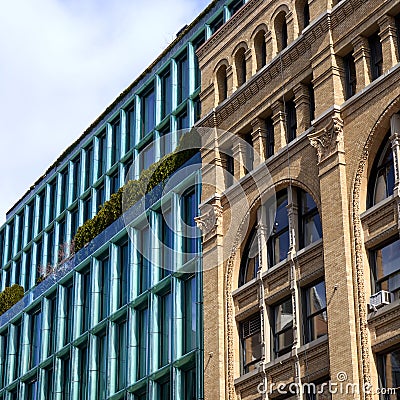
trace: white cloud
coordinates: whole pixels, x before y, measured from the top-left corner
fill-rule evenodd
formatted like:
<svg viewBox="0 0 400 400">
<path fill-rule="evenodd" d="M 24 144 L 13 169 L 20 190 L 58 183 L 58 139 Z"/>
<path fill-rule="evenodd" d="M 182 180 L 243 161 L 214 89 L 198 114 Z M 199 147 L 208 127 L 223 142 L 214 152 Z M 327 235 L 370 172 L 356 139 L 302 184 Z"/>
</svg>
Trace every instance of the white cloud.
<svg viewBox="0 0 400 400">
<path fill-rule="evenodd" d="M 2 4 L 0 16 L 0 174 L 0 222 L 4 222 L 6 212 L 44 172 L 47 168 L 96 118 L 156 57 L 174 38 L 177 31 L 186 24 L 191 22 L 207 4 L 209 0 L 153 0 L 149 1 L 129 0 L 13 0 Z"/>
</svg>

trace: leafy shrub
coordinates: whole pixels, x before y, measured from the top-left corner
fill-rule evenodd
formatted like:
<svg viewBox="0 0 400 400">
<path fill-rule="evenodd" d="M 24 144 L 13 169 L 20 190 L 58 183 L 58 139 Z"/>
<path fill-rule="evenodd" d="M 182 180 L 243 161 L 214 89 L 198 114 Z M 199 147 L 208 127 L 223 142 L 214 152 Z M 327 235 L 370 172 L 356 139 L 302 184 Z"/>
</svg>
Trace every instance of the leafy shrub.
<svg viewBox="0 0 400 400">
<path fill-rule="evenodd" d="M 175 152 L 165 156 L 161 159 L 142 172 L 138 180 L 130 180 L 115 193 L 111 196 L 110 200 L 106 201 L 100 208 L 98 213 L 92 219 L 88 220 L 80 227 L 79 227 L 73 240 L 75 247 L 75 251 L 78 251 L 97 236 L 121 216 L 123 211 L 122 206 L 122 199 L 124 199 L 124 207 L 127 209 L 132 206 L 146 194 L 150 192 L 159 184 L 165 182 L 169 176 L 182 166 L 182 165 L 197 153 L 200 147 L 200 137 L 194 130 L 183 136 Z"/>
<path fill-rule="evenodd" d="M 19 301 L 23 298 L 24 294 L 24 289 L 23 287 L 16 284 L 15 284 L 10 287 L 6 287 L 4 291 L 0 293 L 0 315 L 4 314 L 7 311 Z"/>
</svg>

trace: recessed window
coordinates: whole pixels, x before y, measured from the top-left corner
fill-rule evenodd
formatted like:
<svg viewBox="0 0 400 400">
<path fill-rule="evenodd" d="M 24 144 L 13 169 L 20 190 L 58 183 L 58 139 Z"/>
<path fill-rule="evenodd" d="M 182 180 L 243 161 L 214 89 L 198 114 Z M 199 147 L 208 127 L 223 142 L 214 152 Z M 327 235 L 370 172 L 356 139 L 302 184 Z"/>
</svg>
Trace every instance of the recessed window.
<svg viewBox="0 0 400 400">
<path fill-rule="evenodd" d="M 155 97 L 154 86 L 152 85 L 141 95 L 141 137 L 143 137 L 150 132 L 154 128 L 155 124 Z"/>
<path fill-rule="evenodd" d="M 274 153 L 275 142 L 274 137 L 274 126 L 272 118 L 270 117 L 265 120 L 266 138 L 266 156 L 267 158 L 271 157 Z"/>
<path fill-rule="evenodd" d="M 93 145 L 89 145 L 85 150 L 85 189 L 89 187 L 92 183 L 93 179 L 93 166 L 94 158 Z"/>
<path fill-rule="evenodd" d="M 127 241 L 118 246 L 119 255 L 118 253 L 118 277 L 119 281 L 118 300 L 118 309 L 128 303 L 128 284 L 130 268 L 129 246 L 129 242 Z"/>
<path fill-rule="evenodd" d="M 126 111 L 126 127 L 127 125 L 125 140 L 125 152 L 127 152 L 130 150 L 135 139 L 136 123 L 135 108 L 133 103 L 128 106 L 128 107 Z"/>
<path fill-rule="evenodd" d="M 201 84 L 201 72 L 199 66 L 198 58 L 196 54 L 195 54 L 194 59 L 195 63 L 195 89 L 196 89 L 200 88 Z M 195 53 L 206 41 L 205 30 L 193 41 L 193 47 Z"/>
<path fill-rule="evenodd" d="M 346 100 L 353 96 L 356 92 L 357 81 L 356 74 L 355 62 L 352 53 L 351 53 L 343 57 L 343 61 L 345 74 L 345 98 Z"/>
<path fill-rule="evenodd" d="M 72 162 L 73 164 L 73 170 L 72 175 L 73 173 L 72 199 L 75 200 L 80 194 L 81 173 L 81 162 L 80 155 L 78 155 L 78 156 L 74 158 Z"/>
<path fill-rule="evenodd" d="M 127 385 L 128 371 L 128 326 L 126 316 L 124 318 L 118 321 L 116 325 L 116 338 L 117 360 L 117 389 L 120 390 L 124 389 Z"/>
<path fill-rule="evenodd" d="M 42 312 L 40 308 L 30 315 L 30 331 L 31 335 L 30 340 L 30 344 L 29 365 L 31 369 L 40 363 L 41 359 L 42 323 Z"/>
<path fill-rule="evenodd" d="M 114 120 L 111 126 L 112 130 L 111 141 L 112 145 L 111 146 L 111 165 L 114 165 L 120 159 L 121 155 L 121 123 L 119 118 L 115 119 L 117 120 Z"/>
<path fill-rule="evenodd" d="M 310 23 L 310 14 L 308 0 L 305 0 L 305 3 L 303 7 L 303 29 L 307 27 Z"/>
<path fill-rule="evenodd" d="M 137 368 L 138 380 L 146 376 L 148 372 L 148 335 L 149 331 L 148 320 L 148 309 L 146 308 L 137 311 L 138 319 L 137 323 L 138 337 L 138 348 L 137 357 L 138 355 L 137 363 L 138 367 Z"/>
<path fill-rule="evenodd" d="M 287 191 L 285 190 L 278 193 L 276 197 L 276 209 L 275 218 L 271 220 L 272 231 L 267 243 L 269 265 L 270 267 L 286 259 L 289 249 L 290 244 L 289 241 L 289 221 L 287 211 L 288 200 Z"/>
<path fill-rule="evenodd" d="M 79 372 L 79 399 L 84 400 L 88 400 L 88 366 L 89 360 L 88 347 L 88 343 L 84 343 L 79 349 L 78 374 Z"/>
<path fill-rule="evenodd" d="M 97 395 L 99 399 L 103 399 L 107 398 L 107 370 L 108 356 L 107 335 L 104 331 L 97 335 L 97 361 L 98 367 L 97 390 Z"/>
<path fill-rule="evenodd" d="M 172 78 L 170 69 L 169 65 L 168 68 L 160 75 L 161 89 L 161 119 L 164 119 L 172 110 Z"/>
<path fill-rule="evenodd" d="M 222 11 L 209 25 L 211 33 L 212 34 L 214 34 L 224 23 L 224 19 Z"/>
<path fill-rule="evenodd" d="M 160 319 L 159 324 L 160 328 L 159 355 L 159 366 L 161 367 L 166 365 L 170 363 L 172 358 L 172 340 L 171 342 L 172 334 L 172 296 L 170 292 L 159 298 L 160 306 Z"/>
<path fill-rule="evenodd" d="M 185 49 L 185 52 L 178 57 L 176 61 L 177 69 L 177 81 L 178 85 L 177 90 L 177 103 L 178 105 L 186 99 L 189 95 L 189 66 L 187 52 Z"/>
<path fill-rule="evenodd" d="M 183 233 L 183 249 L 185 261 L 187 261 L 197 255 L 198 243 L 199 236 L 195 221 L 194 219 L 197 215 L 198 208 L 197 207 L 197 202 L 196 191 L 193 189 L 185 193 L 182 197 L 182 217 L 183 225 L 182 229 Z"/>
<path fill-rule="evenodd" d="M 285 105 L 286 109 L 286 127 L 287 141 L 288 143 L 292 141 L 296 138 L 297 126 L 297 122 L 296 109 L 295 104 L 293 100 L 289 100 L 291 101 L 287 101 Z"/>
<path fill-rule="evenodd" d="M 377 33 L 368 38 L 369 45 L 370 51 L 371 75 L 372 80 L 374 80 L 381 76 L 383 72 L 383 63 L 382 46 L 379 34 Z"/>
<path fill-rule="evenodd" d="M 396 393 L 391 395 L 388 393 L 384 394 L 381 398 L 387 400 L 394 400 L 399 398 L 400 376 L 400 348 L 395 348 L 390 351 L 383 354 L 377 355 L 378 362 L 378 366 L 379 388 L 384 389 L 395 388 Z"/>
<path fill-rule="evenodd" d="M 243 285 L 248 282 L 252 281 L 256 277 L 259 266 L 259 248 L 258 243 L 257 232 L 253 231 L 247 244 L 245 248 L 244 253 L 242 256 L 242 264 L 240 276 L 239 281 L 239 286 Z"/>
<path fill-rule="evenodd" d="M 266 47 L 266 43 L 265 36 L 266 34 L 264 30 L 260 30 L 256 35 L 254 39 L 254 46 L 255 50 L 257 67 L 257 71 L 259 70 L 266 65 L 266 58 L 267 54 Z"/>
<path fill-rule="evenodd" d="M 60 212 L 62 212 L 68 205 L 69 182 L 68 179 L 68 170 L 66 167 L 60 174 L 61 186 L 60 184 L 61 189 L 60 194 Z"/>
<path fill-rule="evenodd" d="M 225 100 L 227 98 L 228 92 L 227 73 L 227 69 L 226 65 L 221 65 L 218 70 L 216 76 L 217 81 L 218 97 L 218 104 Z"/>
<path fill-rule="evenodd" d="M 244 374 L 249 372 L 257 368 L 257 364 L 261 361 L 262 354 L 261 325 L 261 319 L 259 314 L 256 314 L 244 322 L 240 323 L 240 336 L 242 359 L 242 373 Z"/>
<path fill-rule="evenodd" d="M 56 181 L 54 181 L 48 184 L 48 197 L 49 217 L 49 223 L 53 221 L 56 215 L 57 207 L 57 200 L 56 193 L 57 185 Z"/>
<path fill-rule="evenodd" d="M 107 159 L 108 151 L 107 136 L 105 131 L 103 131 L 98 137 L 98 178 L 102 176 L 106 171 L 107 169 Z"/>
<path fill-rule="evenodd" d="M 15 220 L 13 219 L 8 225 L 8 242 L 7 251 L 6 262 L 10 260 L 13 256 L 14 254 L 13 252 L 14 236 Z"/>
<path fill-rule="evenodd" d="M 98 261 L 99 265 L 99 280 L 98 284 L 99 290 L 98 296 L 99 306 L 99 322 L 107 317 L 109 312 L 110 294 L 110 259 L 108 253 Z"/>
<path fill-rule="evenodd" d="M 327 316 L 325 283 L 323 281 L 309 287 L 304 290 L 304 295 L 305 333 L 305 343 L 318 339 L 320 337 L 324 336 L 328 333 Z"/>
<path fill-rule="evenodd" d="M 196 348 L 197 317 L 198 315 L 197 306 L 198 302 L 197 297 L 197 280 L 195 276 L 193 276 L 183 282 L 184 288 L 184 296 L 182 296 L 182 303 L 184 331 L 183 339 L 184 341 L 184 353 L 188 353 Z"/>
<path fill-rule="evenodd" d="M 139 265 L 138 272 L 139 294 L 147 290 L 149 286 L 150 264 L 150 234 L 149 227 L 147 226 L 137 232 L 138 237 L 138 241 L 139 247 L 137 251 L 137 257 Z"/>
<path fill-rule="evenodd" d="M 245 1 L 243 0 L 234 0 L 228 5 L 228 9 L 231 16 L 232 17 L 245 3 Z"/>
<path fill-rule="evenodd" d="M 273 307 L 274 324 L 273 328 L 274 344 L 274 351 L 276 358 L 291 351 L 293 344 L 293 320 L 292 299 L 288 298 L 279 304 Z"/>
<path fill-rule="evenodd" d="M 68 344 L 72 340 L 73 328 L 73 314 L 74 308 L 73 310 L 74 298 L 74 287 L 72 283 L 71 283 L 62 287 L 64 299 L 63 303 L 64 323 L 64 345 Z"/>
<path fill-rule="evenodd" d="M 178 114 L 176 118 L 177 124 L 177 129 L 178 131 L 187 129 L 190 127 L 189 118 L 186 107 L 185 109 Z"/>
<path fill-rule="evenodd" d="M 368 189 L 369 206 L 372 206 L 380 202 L 393 194 L 395 181 L 394 170 L 393 155 L 389 138 L 389 134 L 388 134 L 379 150 L 373 167 Z"/>
<path fill-rule="evenodd" d="M 374 280 L 373 284 L 375 291 L 385 290 L 393 293 L 395 298 L 400 298 L 400 240 L 396 239 L 395 241 L 382 245 L 371 252 L 372 269 Z"/>
<path fill-rule="evenodd" d="M 298 201 L 300 206 L 299 223 L 299 227 L 301 243 L 301 247 L 305 247 L 318 240 L 322 237 L 322 226 L 320 218 L 317 207 L 311 195 L 303 191 L 298 192 L 299 197 Z"/>
<path fill-rule="evenodd" d="M 238 87 L 242 85 L 246 82 L 247 73 L 246 66 L 245 52 L 245 48 L 241 47 L 236 53 L 235 58 L 235 63 Z"/>
</svg>

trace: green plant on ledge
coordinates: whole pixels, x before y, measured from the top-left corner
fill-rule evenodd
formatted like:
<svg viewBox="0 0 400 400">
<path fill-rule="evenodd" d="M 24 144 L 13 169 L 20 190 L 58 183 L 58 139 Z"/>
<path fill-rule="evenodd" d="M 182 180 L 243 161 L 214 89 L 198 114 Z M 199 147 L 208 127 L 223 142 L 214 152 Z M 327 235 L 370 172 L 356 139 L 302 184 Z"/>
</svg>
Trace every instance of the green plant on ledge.
<svg viewBox="0 0 400 400">
<path fill-rule="evenodd" d="M 0 293 L 0 315 L 4 314 L 7 311 L 19 301 L 24 297 L 24 288 L 19 285 L 15 284 L 10 287 L 6 287 L 4 291 Z"/>
<path fill-rule="evenodd" d="M 200 138 L 197 132 L 193 131 L 183 136 L 176 150 L 172 153 L 165 156 L 161 159 L 142 172 L 138 180 L 130 180 L 115 193 L 111 195 L 110 199 L 100 206 L 98 213 L 91 219 L 86 221 L 83 225 L 79 227 L 73 240 L 76 252 L 81 249 L 121 216 L 123 212 L 122 205 L 122 199 L 124 199 L 124 207 L 127 209 L 132 206 L 145 195 L 150 192 L 159 184 L 166 181 L 168 177 L 183 165 L 187 161 L 197 153 L 200 147 Z"/>
</svg>

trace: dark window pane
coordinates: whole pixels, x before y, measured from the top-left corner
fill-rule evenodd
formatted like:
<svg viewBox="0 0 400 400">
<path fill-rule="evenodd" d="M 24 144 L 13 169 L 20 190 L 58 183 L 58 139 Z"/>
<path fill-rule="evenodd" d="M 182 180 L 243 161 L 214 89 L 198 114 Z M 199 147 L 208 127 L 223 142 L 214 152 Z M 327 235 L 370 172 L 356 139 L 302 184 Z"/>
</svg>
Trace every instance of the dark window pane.
<svg viewBox="0 0 400 400">
<path fill-rule="evenodd" d="M 153 129 L 155 125 L 155 98 L 154 87 L 152 86 L 142 95 L 141 102 L 141 118 L 142 128 L 141 132 L 142 138 Z"/>
<path fill-rule="evenodd" d="M 370 50 L 371 58 L 370 56 L 371 67 L 371 71 L 372 81 L 382 75 L 383 69 L 383 65 L 382 46 L 378 32 L 368 38 Z"/>
<path fill-rule="evenodd" d="M 261 322 L 260 315 L 258 314 L 246 321 L 240 324 L 241 349 L 242 353 L 242 372 L 247 373 L 255 369 L 257 365 L 261 359 L 262 355 L 261 332 Z"/>
<path fill-rule="evenodd" d="M 189 96 L 189 67 L 187 54 L 186 52 L 180 56 L 177 60 L 177 80 L 178 84 L 177 99 L 177 104 L 179 104 Z"/>
</svg>

